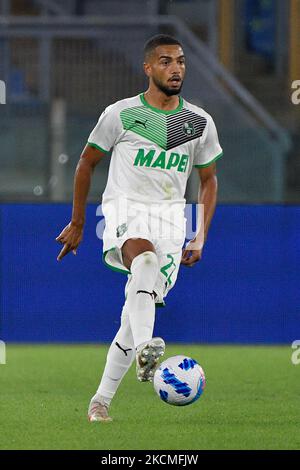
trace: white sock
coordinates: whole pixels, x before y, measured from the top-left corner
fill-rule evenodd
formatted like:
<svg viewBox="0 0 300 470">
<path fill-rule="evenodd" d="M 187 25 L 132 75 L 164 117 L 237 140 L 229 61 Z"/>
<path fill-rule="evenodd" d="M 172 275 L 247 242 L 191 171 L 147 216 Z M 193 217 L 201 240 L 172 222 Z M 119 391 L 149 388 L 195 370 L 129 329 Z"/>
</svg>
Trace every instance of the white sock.
<svg viewBox="0 0 300 470">
<path fill-rule="evenodd" d="M 99 386 L 94 398 L 106 405 L 109 406 L 111 401 L 115 394 L 124 376 L 130 367 L 135 358 L 134 344 L 129 321 L 129 317 L 126 308 L 126 302 L 122 310 L 121 325 L 108 351 L 106 363 L 102 378 Z"/>
<path fill-rule="evenodd" d="M 108 351 L 106 363 L 99 387 L 93 398 L 108 406 L 115 394 L 122 380 L 135 358 L 135 349 L 141 344 L 151 339 L 153 331 L 155 315 L 155 310 L 154 295 L 151 295 L 159 272 L 158 262 L 156 254 L 152 252 L 146 252 L 134 258 L 131 267 L 132 276 L 128 285 L 127 298 L 122 311 L 121 321 L 121 325 Z M 140 290 L 144 290 L 148 292 L 136 293 Z"/>
<path fill-rule="evenodd" d="M 134 258 L 131 265 L 131 280 L 128 286 L 126 305 L 129 314 L 129 318 L 133 339 L 135 349 L 142 343 L 149 341 L 152 337 L 155 317 L 155 306 L 153 290 L 156 282 L 159 271 L 159 266 L 156 254 L 150 251 L 147 251 Z"/>
</svg>

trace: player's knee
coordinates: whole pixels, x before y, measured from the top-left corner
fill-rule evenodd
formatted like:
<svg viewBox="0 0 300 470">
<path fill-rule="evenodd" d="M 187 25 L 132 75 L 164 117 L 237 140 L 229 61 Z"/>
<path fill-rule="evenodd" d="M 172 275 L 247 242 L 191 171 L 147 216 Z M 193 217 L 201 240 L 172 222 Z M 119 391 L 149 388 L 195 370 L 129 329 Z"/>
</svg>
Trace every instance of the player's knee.
<svg viewBox="0 0 300 470">
<path fill-rule="evenodd" d="M 158 259 L 156 253 L 155 253 L 151 251 L 146 251 L 137 256 L 140 258 L 140 262 L 144 267 L 149 269 L 158 270 Z"/>
<path fill-rule="evenodd" d="M 159 270 L 159 264 L 157 254 L 151 251 L 146 251 L 142 253 L 135 257 L 132 263 L 131 270 L 132 274 L 133 274 L 137 271 L 142 271 L 143 273 L 150 272 L 151 272 L 154 278 L 156 278 L 158 274 Z"/>
<path fill-rule="evenodd" d="M 141 254 L 141 255 L 143 258 L 145 264 L 148 265 L 158 266 L 158 259 L 156 253 L 155 253 L 151 251 L 146 251 Z"/>
</svg>

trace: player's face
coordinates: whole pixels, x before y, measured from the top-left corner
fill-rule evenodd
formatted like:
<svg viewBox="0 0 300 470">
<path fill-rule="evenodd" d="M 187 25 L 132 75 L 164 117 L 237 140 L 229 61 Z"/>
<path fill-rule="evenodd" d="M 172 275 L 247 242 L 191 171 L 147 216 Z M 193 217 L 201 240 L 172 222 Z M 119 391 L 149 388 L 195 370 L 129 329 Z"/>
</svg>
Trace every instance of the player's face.
<svg viewBox="0 0 300 470">
<path fill-rule="evenodd" d="M 149 58 L 147 63 L 144 64 L 146 74 L 159 90 L 160 90 L 168 96 L 176 95 L 180 93 L 182 87 L 185 74 L 185 59 L 182 48 L 177 45 L 165 45 L 163 46 L 158 46 L 153 52 Z"/>
</svg>

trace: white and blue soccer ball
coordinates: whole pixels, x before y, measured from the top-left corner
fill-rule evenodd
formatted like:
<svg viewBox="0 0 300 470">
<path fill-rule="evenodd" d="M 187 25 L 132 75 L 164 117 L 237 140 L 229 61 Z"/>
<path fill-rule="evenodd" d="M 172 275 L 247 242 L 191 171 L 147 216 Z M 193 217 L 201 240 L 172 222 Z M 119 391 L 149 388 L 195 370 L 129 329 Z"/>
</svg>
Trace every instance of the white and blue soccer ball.
<svg viewBox="0 0 300 470">
<path fill-rule="evenodd" d="M 160 366 L 155 372 L 153 382 L 155 391 L 163 401 L 171 405 L 182 406 L 188 405 L 195 402 L 202 394 L 206 383 L 204 371 L 200 365 L 192 358 L 182 355 L 178 355 L 169 358 L 160 364 Z"/>
</svg>

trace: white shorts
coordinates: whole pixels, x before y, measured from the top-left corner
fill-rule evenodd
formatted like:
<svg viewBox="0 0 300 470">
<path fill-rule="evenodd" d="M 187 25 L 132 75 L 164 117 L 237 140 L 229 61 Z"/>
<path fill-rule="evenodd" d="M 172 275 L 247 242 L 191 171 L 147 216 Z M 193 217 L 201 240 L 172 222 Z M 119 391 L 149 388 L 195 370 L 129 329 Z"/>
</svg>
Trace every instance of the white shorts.
<svg viewBox="0 0 300 470">
<path fill-rule="evenodd" d="M 125 289 L 125 297 L 131 278 L 131 273 L 123 264 L 121 249 L 125 241 L 131 238 L 140 238 L 148 240 L 152 243 L 159 261 L 160 272 L 154 290 L 157 295 L 155 301 L 157 306 L 164 306 L 164 299 L 169 291 L 174 285 L 176 281 L 180 265 L 182 254 L 182 249 L 185 239 L 185 232 L 186 220 L 184 216 L 184 206 L 182 203 L 150 204 L 139 203 L 125 199 L 120 199 L 102 203 L 102 211 L 105 218 L 105 226 L 103 234 L 103 261 L 110 268 L 114 270 L 128 275 L 128 280 Z"/>
</svg>

